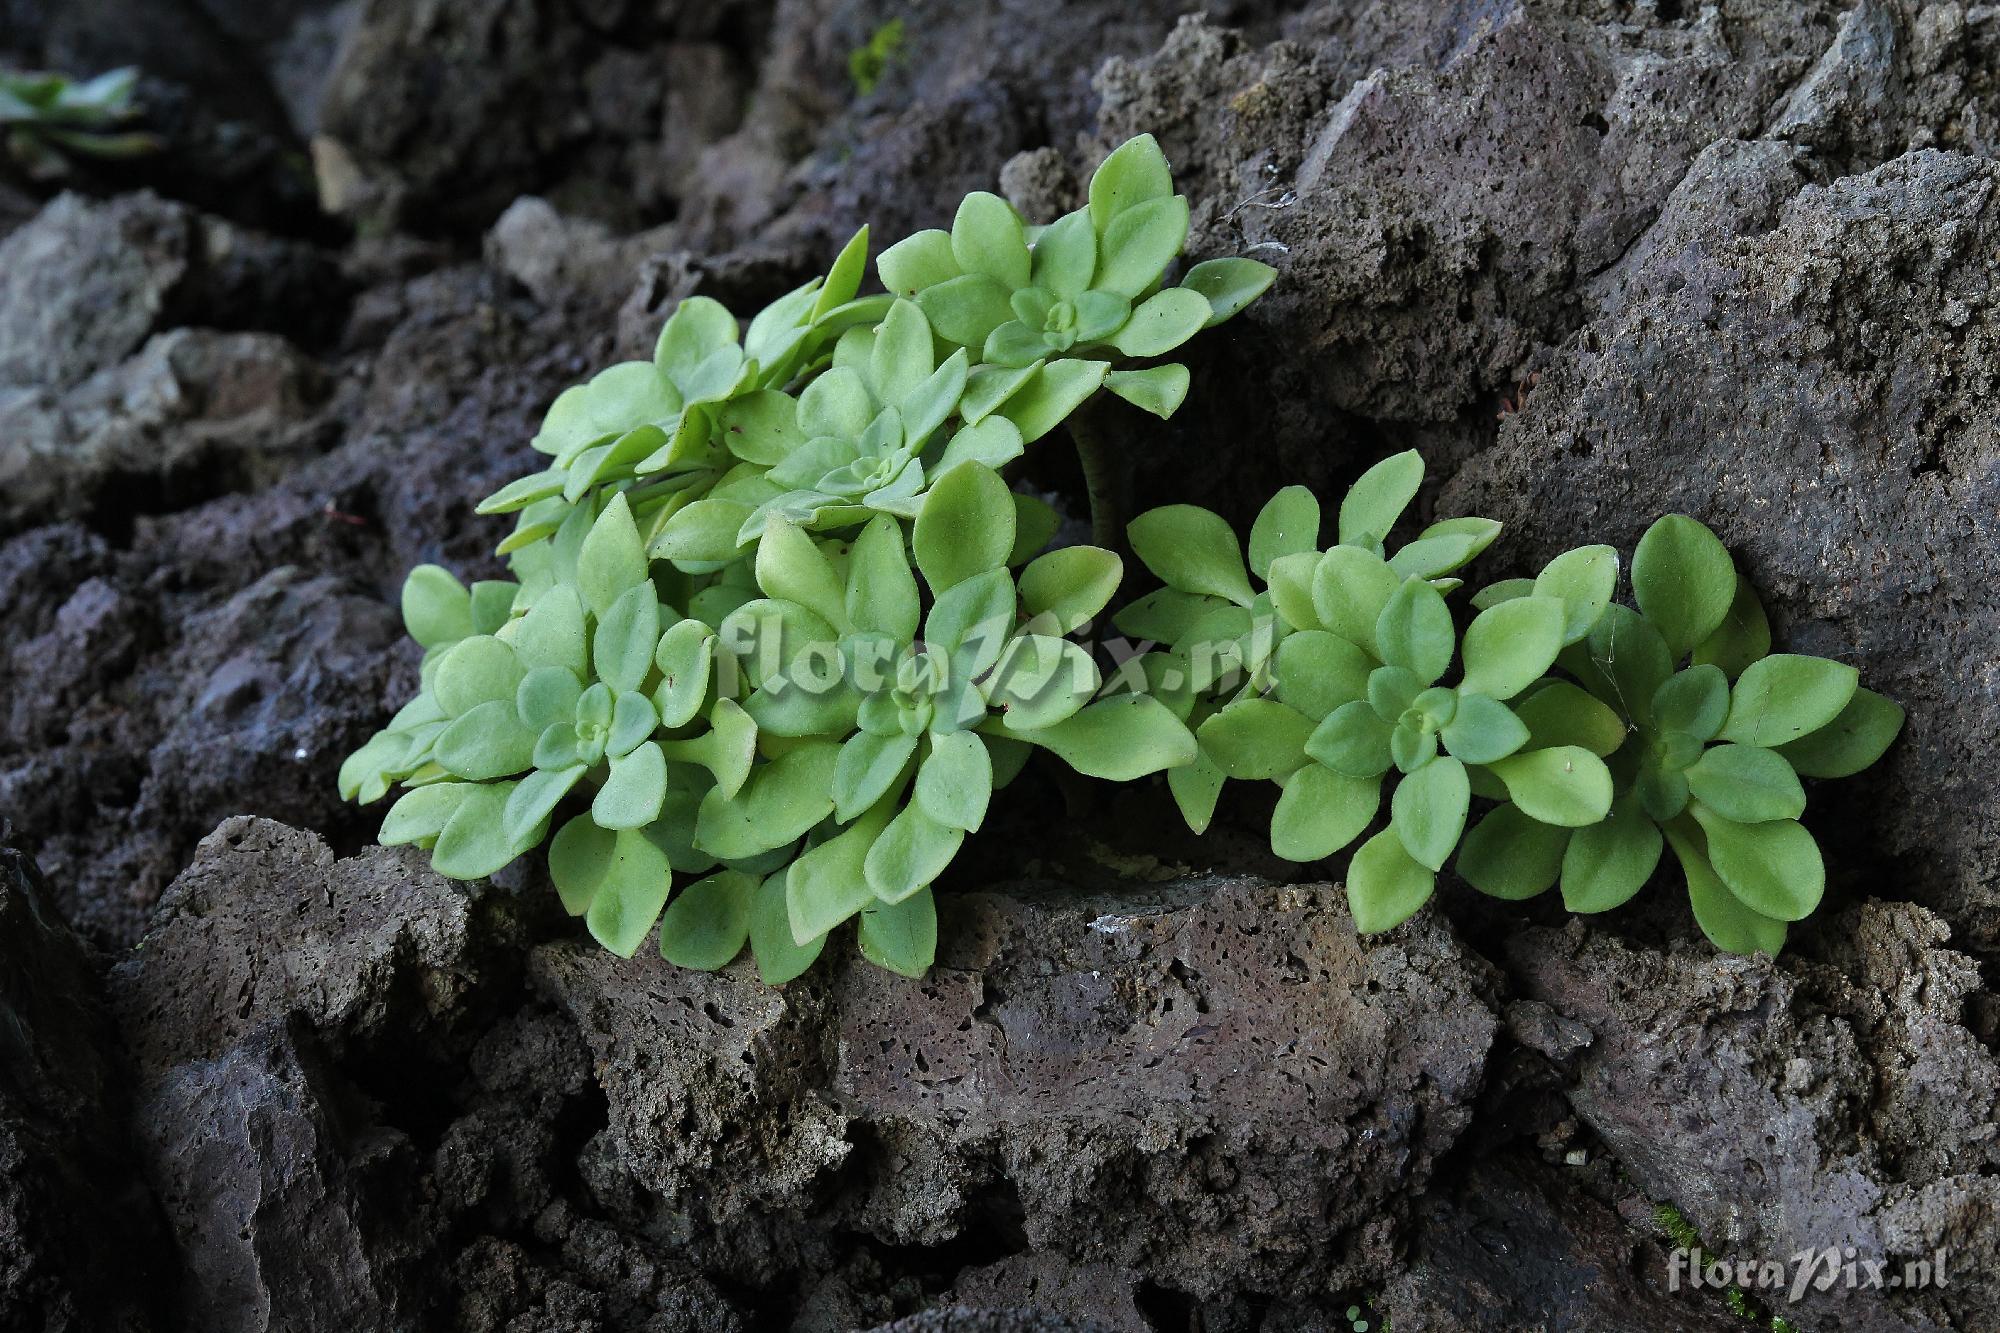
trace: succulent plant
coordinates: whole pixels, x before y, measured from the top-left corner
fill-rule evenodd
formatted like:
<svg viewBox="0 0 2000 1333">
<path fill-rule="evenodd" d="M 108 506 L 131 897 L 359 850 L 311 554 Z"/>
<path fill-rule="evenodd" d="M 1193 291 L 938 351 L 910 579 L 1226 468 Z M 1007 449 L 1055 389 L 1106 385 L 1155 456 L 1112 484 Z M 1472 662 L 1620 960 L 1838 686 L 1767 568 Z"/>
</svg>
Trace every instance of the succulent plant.
<svg viewBox="0 0 2000 1333">
<path fill-rule="evenodd" d="M 1346 847 L 1374 821 L 1390 771 L 1395 771 L 1390 827 L 1363 844 L 1348 872 L 1349 901 L 1359 929 L 1386 930 L 1425 903 L 1464 826 L 1476 770 L 1513 785 L 1550 817 L 1586 824 L 1603 818 L 1611 781 L 1600 760 L 1587 753 L 1565 754 L 1562 768 L 1511 762 L 1529 734 L 1507 703 L 1542 677 L 1565 643 L 1582 637 L 1609 600 L 1615 565 L 1600 548 L 1573 552 L 1550 565 L 1540 589 L 1475 617 L 1461 642 L 1444 594 L 1458 583 L 1448 576 L 1491 543 L 1500 527 L 1485 520 L 1447 520 L 1385 559 L 1382 543 L 1422 484 L 1422 461 L 1413 451 L 1385 460 L 1359 478 L 1340 506 L 1338 545 L 1321 552 L 1319 502 L 1303 488 L 1286 488 L 1264 507 L 1252 528 L 1247 563 L 1226 523 L 1206 510 L 1176 505 L 1141 515 L 1130 527 L 1134 551 L 1168 586 L 1120 614 L 1119 628 L 1170 644 L 1203 754 L 1168 776 L 1185 818 L 1198 832 L 1207 825 L 1225 779 L 1274 780 L 1283 788 L 1270 826 L 1273 851 L 1291 860 L 1318 860 Z M 1195 660 L 1195 652 L 1218 643 L 1228 646 L 1217 666 Z M 1455 658 L 1463 662 L 1459 681 L 1441 685 Z M 1251 573 L 1268 586 L 1253 594 Z"/>
<path fill-rule="evenodd" d="M 120 129 L 140 114 L 134 97 L 139 73 L 137 68 L 120 68 L 80 82 L 59 74 L 0 72 L 0 130 L 9 156 L 30 176 L 39 179 L 60 178 L 70 169 L 66 155 L 103 159 L 132 158 L 160 150 L 162 141 L 150 134 Z"/>
<path fill-rule="evenodd" d="M 1608 817 L 1587 827 L 1561 828 L 1517 800 L 1498 806 L 1467 836 L 1457 869 L 1476 888 L 1503 899 L 1529 898 L 1559 883 L 1566 908 L 1579 914 L 1607 911 L 1628 901 L 1648 882 L 1669 845 L 1682 868 L 1696 922 L 1718 947 L 1735 952 L 1779 951 L 1789 924 L 1811 914 L 1824 892 L 1824 865 L 1814 837 L 1798 821 L 1807 803 L 1801 779 L 1850 776 L 1876 761 L 1901 731 L 1902 708 L 1860 685 L 1855 668 L 1820 657 L 1769 653 L 1771 637 L 1763 609 L 1719 538 L 1693 518 L 1670 514 L 1650 526 L 1633 555 L 1632 586 L 1638 609 L 1612 604 L 1585 639 L 1565 650 L 1560 666 L 1581 685 L 1553 680 L 1524 702 L 1536 747 L 1569 741 L 1607 759 L 1615 791 Z M 1496 611 L 1521 592 L 1520 585 L 1502 584 L 1482 596 Z"/>
<path fill-rule="evenodd" d="M 1188 504 L 1150 510 L 1125 529 L 1134 555 L 1165 585 L 1120 608 L 1114 624 L 1146 645 L 1106 679 L 1084 635 L 1114 598 L 1125 568 L 1109 545 L 1050 548 L 1058 516 L 1001 476 L 1028 444 L 1069 422 L 1102 525 L 1102 457 L 1074 416 L 1102 388 L 1166 417 L 1188 390 L 1184 366 L 1150 363 L 1263 292 L 1272 271 L 1249 260 L 1213 260 L 1166 287 L 1189 226 L 1157 145 L 1142 137 L 1113 152 L 1092 180 L 1088 207 L 1036 229 L 994 195 L 970 196 L 952 226 L 890 246 L 878 265 L 890 293 L 861 296 L 868 232 L 857 233 L 830 268 L 740 326 L 720 303 L 692 297 L 665 323 L 652 360 L 614 366 L 556 398 L 534 442 L 550 465 L 489 497 L 481 511 L 519 515 L 501 550 L 514 577 L 466 585 L 436 565 L 413 569 L 402 591 L 405 623 L 425 652 L 419 693 L 341 767 L 342 796 L 371 802 L 402 786 L 381 838 L 426 848 L 441 874 L 484 877 L 543 843 L 560 901 L 608 948 L 629 957 L 654 933 L 671 963 L 714 969 L 749 949 L 767 982 L 796 978 L 850 920 L 864 958 L 912 977 L 930 967 L 938 938 L 933 886 L 1037 748 L 1083 775 L 1123 783 L 1161 774 L 1191 828 L 1205 830 L 1229 778 L 1279 784 L 1270 837 L 1279 856 L 1316 861 L 1360 841 L 1346 872 L 1358 928 L 1386 930 L 1423 906 L 1455 850 L 1458 872 L 1490 895 L 1523 898 L 1559 882 L 1572 910 L 1601 911 L 1628 900 L 1673 846 L 1703 929 L 1724 949 L 1773 949 L 1820 897 L 1819 851 L 1801 825 L 1802 776 L 1840 776 L 1871 763 L 1897 734 L 1902 712 L 1837 663 L 1770 652 L 1764 614 L 1719 541 L 1693 520 L 1671 515 L 1650 529 L 1632 561 L 1637 610 L 1616 604 L 1618 553 L 1589 545 L 1473 596 L 1469 619 L 1446 600 L 1501 528 L 1485 518 L 1445 518 L 1390 549 L 1425 475 L 1414 450 L 1372 466 L 1343 497 L 1327 548 L 1319 500 L 1303 486 L 1278 491 L 1241 542 L 1221 517 Z"/>
</svg>

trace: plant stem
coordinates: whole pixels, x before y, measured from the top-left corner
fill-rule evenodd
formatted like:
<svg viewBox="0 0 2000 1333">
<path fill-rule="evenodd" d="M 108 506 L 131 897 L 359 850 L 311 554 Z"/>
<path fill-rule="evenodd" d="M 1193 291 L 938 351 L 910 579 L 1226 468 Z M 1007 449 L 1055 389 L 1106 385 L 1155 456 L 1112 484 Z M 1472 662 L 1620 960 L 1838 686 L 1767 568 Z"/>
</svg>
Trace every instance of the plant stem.
<svg viewBox="0 0 2000 1333">
<path fill-rule="evenodd" d="M 1098 411 L 1093 403 L 1086 403 L 1073 412 L 1067 422 L 1083 475 L 1092 518 L 1093 541 L 1098 546 L 1114 551 L 1120 549 L 1123 522 L 1121 497 L 1126 476 L 1125 459 L 1107 446 L 1097 427 Z"/>
</svg>

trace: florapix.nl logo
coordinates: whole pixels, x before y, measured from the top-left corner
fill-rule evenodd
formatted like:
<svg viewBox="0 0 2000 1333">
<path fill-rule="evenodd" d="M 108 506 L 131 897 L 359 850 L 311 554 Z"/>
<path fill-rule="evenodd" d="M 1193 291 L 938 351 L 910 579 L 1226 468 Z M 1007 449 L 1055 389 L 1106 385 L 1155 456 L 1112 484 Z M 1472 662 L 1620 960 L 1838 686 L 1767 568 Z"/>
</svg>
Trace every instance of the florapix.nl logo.
<svg viewBox="0 0 2000 1333">
<path fill-rule="evenodd" d="M 1668 1289 L 1677 1292 L 1683 1288 L 1751 1291 L 1796 1304 L 1809 1291 L 1825 1291 L 1835 1288 L 1885 1290 L 1942 1288 L 1948 1285 L 1947 1251 L 1940 1249 L 1926 1256 L 1912 1258 L 1870 1257 L 1862 1254 L 1852 1245 L 1802 1250 L 1784 1259 L 1729 1259 L 1710 1255 L 1698 1248 L 1678 1247 L 1669 1254 Z"/>
</svg>

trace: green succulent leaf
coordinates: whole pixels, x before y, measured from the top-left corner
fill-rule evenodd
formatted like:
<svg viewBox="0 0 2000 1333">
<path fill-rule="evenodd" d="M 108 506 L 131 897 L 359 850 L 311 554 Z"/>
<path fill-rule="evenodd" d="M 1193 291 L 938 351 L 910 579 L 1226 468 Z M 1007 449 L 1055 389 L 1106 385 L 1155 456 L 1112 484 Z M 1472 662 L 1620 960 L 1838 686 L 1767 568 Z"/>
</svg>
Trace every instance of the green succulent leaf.
<svg viewBox="0 0 2000 1333">
<path fill-rule="evenodd" d="M 744 551 L 749 544 L 741 539 L 741 531 L 754 512 L 751 506 L 734 500 L 710 497 L 693 501 L 675 512 L 652 541 L 648 552 L 655 558 L 686 563 L 712 563 L 732 560 Z"/>
<path fill-rule="evenodd" d="M 648 582 L 647 558 L 624 493 L 615 495 L 591 528 L 577 556 L 577 587 L 588 610 L 603 617 L 627 590 Z"/>
<path fill-rule="evenodd" d="M 557 396 L 531 444 L 537 451 L 559 457 L 570 456 L 593 444 L 645 424 L 671 421 L 681 412 L 682 400 L 678 390 L 653 362 L 625 362 L 604 369 L 585 384 L 572 387 Z"/>
<path fill-rule="evenodd" d="M 658 597 L 649 579 L 624 591 L 603 613 L 593 637 L 592 652 L 597 677 L 621 692 L 638 690 L 650 672 L 661 638 Z"/>
<path fill-rule="evenodd" d="M 1117 217 L 1127 210 L 1173 193 L 1171 174 L 1165 158 L 1153 136 L 1145 134 L 1130 139 L 1110 154 L 1094 173 L 1088 188 L 1090 222 L 1098 235 L 1104 235 Z"/>
<path fill-rule="evenodd" d="M 1859 686 L 1836 718 L 1796 740 L 1781 744 L 1777 750 L 1800 776 L 1824 779 L 1846 777 L 1865 769 L 1879 759 L 1901 731 L 1906 713 L 1898 704 L 1875 692 Z"/>
<path fill-rule="evenodd" d="M 858 732 L 844 741 L 834 772 L 832 788 L 835 818 L 843 823 L 851 821 L 880 801 L 904 773 L 919 743 L 918 737 L 900 732 L 879 736 L 866 732 Z"/>
<path fill-rule="evenodd" d="M 1145 201 L 1120 211 L 1104 230 L 1099 262 L 1091 286 L 1135 301 L 1158 281 L 1162 273 L 1181 253 L 1189 228 L 1189 207 L 1185 196 L 1174 195 Z M 1189 293 L 1201 296 L 1204 328 L 1214 309 L 1205 294 Z"/>
<path fill-rule="evenodd" d="M 1213 311 L 1208 300 L 1198 293 L 1181 288 L 1170 288 L 1155 293 L 1133 310 L 1128 320 L 1109 341 L 1110 345 L 1125 356 L 1150 357 L 1163 355 L 1178 347 L 1206 326 Z"/>
<path fill-rule="evenodd" d="M 1440 739 L 1446 750 L 1457 759 L 1468 764 L 1490 764 L 1520 750 L 1532 738 L 1529 726 L 1508 706 L 1488 696 L 1460 689 L 1452 718 L 1440 730 Z"/>
<path fill-rule="evenodd" d="M 1034 286 L 1061 298 L 1075 298 L 1087 291 L 1097 267 L 1098 241 L 1087 210 L 1079 210 L 1065 216 L 1044 229 L 1034 242 L 1031 258 L 1031 280 Z"/>
<path fill-rule="evenodd" d="M 1590 545 L 1565 552 L 1549 562 L 1530 584 L 1532 594 L 1562 601 L 1565 607 L 1564 645 L 1583 640 L 1602 616 L 1616 589 L 1620 563 L 1616 549 L 1607 545 Z"/>
<path fill-rule="evenodd" d="M 1213 818 L 1213 813 L 1226 778 L 1222 771 L 1204 753 L 1199 753 L 1193 762 L 1167 770 L 1167 780 L 1170 791 L 1190 830 L 1198 834 L 1205 832 Z"/>
<path fill-rule="evenodd" d="M 1427 583 L 1414 578 L 1401 583 L 1386 601 L 1376 623 L 1373 638 L 1383 663 L 1410 671 L 1426 686 L 1441 677 L 1450 666 L 1457 637 L 1451 614 L 1441 594 Z M 1473 642 L 1468 636 L 1468 652 Z"/>
<path fill-rule="evenodd" d="M 887 904 L 900 903 L 927 888 L 949 865 L 964 840 L 964 831 L 936 820 L 920 806 L 912 804 L 895 815 L 872 844 L 863 863 L 866 880 L 875 897 Z"/>
<path fill-rule="evenodd" d="M 947 652 L 954 671 L 965 679 L 976 678 L 998 662 L 1014 627 L 1016 608 L 1015 587 L 1004 569 L 989 568 L 954 584 L 938 597 L 925 621 L 925 639 L 929 645 Z"/>
<path fill-rule="evenodd" d="M 1260 262 L 1243 258 L 1229 257 L 1203 261 L 1190 268 L 1182 280 L 1182 286 L 1199 293 L 1209 301 L 1212 310 L 1207 326 L 1212 327 L 1234 316 L 1264 293 L 1275 279 L 1277 270 Z"/>
<path fill-rule="evenodd" d="M 1339 707 L 1366 697 L 1368 678 L 1375 665 L 1373 659 L 1345 639 L 1321 630 L 1297 630 L 1285 636 L 1278 644 L 1275 661 L 1276 691 L 1280 701 L 1317 723 Z"/>
<path fill-rule="evenodd" d="M 1497 806 L 1466 834 L 1455 865 L 1460 876 L 1483 894 L 1506 901 L 1521 901 L 1537 896 L 1556 884 L 1573 831 L 1533 819 L 1512 803 Z"/>
<path fill-rule="evenodd" d="M 1574 831 L 1562 861 L 1561 884 L 1565 906 L 1574 913 L 1585 914 L 1609 911 L 1629 901 L 1650 878 L 1661 856 L 1662 836 L 1655 824 L 1643 813 L 1636 800 L 1629 795 L 1616 801 L 1607 819 Z"/>
<path fill-rule="evenodd" d="M 847 588 L 829 560 L 803 529 L 775 515 L 768 520 L 756 553 L 755 570 L 758 584 L 768 597 L 786 600 L 812 610 L 836 630 L 848 627 Z"/>
<path fill-rule="evenodd" d="M 1326 628 L 1319 620 L 1312 598 L 1313 583 L 1321 557 L 1316 549 L 1273 557 L 1265 575 L 1272 604 L 1286 626 L 1295 630 L 1322 630 Z"/>
<path fill-rule="evenodd" d="M 513 701 L 527 669 L 510 645 L 492 636 L 474 636 L 458 641 L 439 658 L 429 684 L 438 704 L 448 716 L 459 717 L 487 701 Z"/>
<path fill-rule="evenodd" d="M 990 277 L 1010 291 L 1029 285 L 1031 262 L 1020 217 L 1008 202 L 989 192 L 975 192 L 966 196 L 959 208 L 949 235 L 953 257 L 962 272 Z"/>
<path fill-rule="evenodd" d="M 1503 526 L 1497 522 L 1475 516 L 1443 520 L 1425 529 L 1418 538 L 1397 551 L 1388 561 L 1390 567 L 1405 578 L 1432 579 L 1457 569 L 1470 562 L 1496 539 Z"/>
<path fill-rule="evenodd" d="M 1461 688 L 1504 700 L 1513 698 L 1545 674 L 1563 647 L 1567 619 L 1566 604 L 1558 599 L 1536 595 L 1504 602 L 1478 614 L 1467 628 L 1462 652 L 1466 669 Z"/>
<path fill-rule="evenodd" d="M 749 938 L 753 899 L 761 882 L 758 876 L 726 869 L 687 886 L 674 896 L 660 923 L 660 952 L 665 959 L 677 966 L 714 972 L 734 960 Z"/>
<path fill-rule="evenodd" d="M 1692 659 L 1695 664 L 1712 664 L 1721 668 L 1732 680 L 1754 663 L 1767 655 L 1772 645 L 1772 637 L 1765 611 L 1748 581 L 1739 576 L 1733 601 L 1722 623 L 1693 650 Z M 1783 932 L 1781 925 L 1778 932 L 1781 940 Z"/>
<path fill-rule="evenodd" d="M 1719 734 L 1721 739 L 1742 744 L 1769 747 L 1792 742 L 1833 722 L 1845 709 L 1858 688 L 1858 672 L 1852 666 L 1822 658 L 1791 654 L 1775 654 L 1752 664 L 1743 671 L 1732 690 L 1728 717 Z"/>
<path fill-rule="evenodd" d="M 1775 956 L 1782 948 L 1788 931 L 1785 922 L 1762 915 L 1748 907 L 1722 883 L 1707 858 L 1698 828 L 1684 832 L 1670 828 L 1666 835 L 1681 864 L 1688 885 L 1690 901 L 1697 924 L 1715 946 L 1728 952 L 1743 954 L 1762 952 Z"/>
<path fill-rule="evenodd" d="M 1311 601 L 1319 626 L 1380 657 L 1374 632 L 1383 608 L 1405 580 L 1377 556 L 1353 546 L 1339 544 L 1321 555 L 1314 571 L 1311 587 Z"/>
<path fill-rule="evenodd" d="M 701 621 L 684 618 L 661 635 L 653 660 L 662 675 L 653 697 L 662 727 L 675 728 L 685 725 L 699 712 L 708 695 L 716 640 L 714 632 Z"/>
<path fill-rule="evenodd" d="M 1609 606 L 1589 634 L 1587 666 L 1598 676 L 1596 685 L 1586 678 L 1586 684 L 1622 715 L 1643 727 L 1651 722 L 1651 701 L 1660 686 L 1673 672 L 1673 657 L 1658 630 L 1637 613 L 1616 604 Z"/>
<path fill-rule="evenodd" d="M 552 770 L 538 770 L 522 780 L 510 797 L 504 812 L 504 821 L 508 838 L 517 845 L 525 847 L 539 841 L 547 820 L 555 808 L 586 772 L 585 766 L 579 764 Z"/>
<path fill-rule="evenodd" d="M 1246 608 L 1254 601 L 1238 540 L 1225 521 L 1208 510 L 1188 505 L 1171 505 L 1144 512 L 1128 525 L 1127 532 L 1134 554 L 1170 588 L 1186 593 L 1221 597 Z"/>
<path fill-rule="evenodd" d="M 787 912 L 794 944 L 808 946 L 876 900 L 865 871 L 867 855 L 894 813 L 894 800 L 885 799 L 835 836 L 804 852 L 792 865 L 786 882 Z"/>
<path fill-rule="evenodd" d="M 1083 775 L 1122 782 L 1194 762 L 1200 750 L 1193 733 L 1167 706 L 1149 695 L 1125 694 L 1094 702 L 1056 725 L 1011 734 L 1051 751 Z"/>
<path fill-rule="evenodd" d="M 1751 824 L 1738 823 L 1696 802 L 1688 808 L 1706 836 L 1707 857 L 1721 881 L 1738 900 L 1757 914 L 1784 922 L 1802 920 L 1818 906 L 1824 891 L 1824 864 L 1817 844 L 1803 826 L 1792 820 L 1775 820 Z"/>
<path fill-rule="evenodd" d="M 1313 720 L 1275 700 L 1249 697 L 1228 704 L 1203 722 L 1196 734 L 1204 751 L 1227 777 L 1252 780 L 1279 779 L 1306 763 L 1305 746 L 1315 729 Z"/>
<path fill-rule="evenodd" d="M 1397 785 L 1391 800 L 1392 828 L 1413 860 L 1431 870 L 1440 870 L 1456 846 L 1464 828 L 1469 806 L 1470 790 L 1466 767 L 1459 760 L 1446 756 L 1420 766 Z"/>
<path fill-rule="evenodd" d="M 1257 577 L 1268 582 L 1271 562 L 1282 557 L 1317 551 L 1322 512 L 1317 498 L 1304 486 L 1293 485 L 1281 489 L 1263 506 L 1253 524 L 1248 545 L 1250 568 Z"/>
<path fill-rule="evenodd" d="M 885 249 L 877 258 L 878 275 L 889 293 L 912 298 L 925 289 L 939 285 L 960 276 L 962 272 L 954 255 L 950 234 L 937 228 L 916 233 Z"/>
<path fill-rule="evenodd" d="M 1185 400 L 1190 384 L 1190 374 L 1186 366 L 1178 363 L 1169 363 L 1140 370 L 1107 372 L 1103 380 L 1103 387 L 1127 402 L 1163 420 L 1171 418 Z"/>
<path fill-rule="evenodd" d="M 990 706 L 1000 712 L 1010 729 L 1024 731 L 1050 727 L 1074 715 L 1099 690 L 1100 673 L 1088 654 L 1076 643 L 1043 635 L 1019 635 L 1007 647 L 991 679 L 984 685 Z"/>
<path fill-rule="evenodd" d="M 807 971 L 823 951 L 826 935 L 822 933 L 801 944 L 793 938 L 787 895 L 787 882 L 792 867 L 787 867 L 763 879 L 753 896 L 749 924 L 749 940 L 761 980 L 767 985 L 782 986 Z"/>
<path fill-rule="evenodd" d="M 748 859 L 795 842 L 833 811 L 832 783 L 841 747 L 830 740 L 807 742 L 755 770 L 735 797 L 724 797 L 719 786 L 703 797 L 698 813 L 695 842 L 699 848 L 727 861 Z"/>
<path fill-rule="evenodd" d="M 948 471 L 933 485 L 917 517 L 912 539 L 916 563 L 933 591 L 940 594 L 960 582 L 987 571 L 1004 569 L 1014 543 L 1014 507 L 1006 483 L 990 468 L 970 462 Z"/>
<path fill-rule="evenodd" d="M 1566 681 L 1549 681 L 1513 704 L 1513 711 L 1528 730 L 1527 746 L 1537 749 L 1576 745 L 1606 759 L 1625 744 L 1628 734 L 1626 723 L 1608 706 L 1584 690 Z"/>
<path fill-rule="evenodd" d="M 1045 614 L 1053 618 L 1058 633 L 1071 634 L 1093 621 L 1117 590 L 1122 576 L 1122 563 L 1115 553 L 1093 546 L 1074 546 L 1051 551 L 1029 562 L 1018 578 L 1020 599 L 1031 621 Z"/>
<path fill-rule="evenodd" d="M 453 775 L 472 781 L 484 781 L 519 773 L 533 766 L 537 734 L 520 723 L 512 700 L 494 700 L 475 706 L 454 720 L 436 738 L 433 753 L 436 762 Z"/>
<path fill-rule="evenodd" d="M 596 884 L 583 915 L 587 929 L 606 949 L 623 958 L 631 958 L 654 928 L 671 889 L 671 871 L 663 851 L 637 830 L 627 830 L 614 836 L 609 854 L 600 865 Z"/>
<path fill-rule="evenodd" d="M 1271 843 L 1274 855 L 1296 862 L 1310 862 L 1332 855 L 1348 845 L 1365 830 L 1380 807 L 1381 785 L 1380 778 L 1356 778 L 1315 763 L 1307 763 L 1281 779 L 1282 791 L 1272 816 Z"/>
<path fill-rule="evenodd" d="M 1684 515 L 1670 514 L 1656 521 L 1642 537 L 1634 553 L 1632 572 L 1634 593 L 1641 612 L 1661 632 L 1673 660 L 1686 655 L 1716 631 L 1728 614 L 1736 593 L 1737 576 L 1732 558 L 1717 536 L 1703 524 Z"/>
<path fill-rule="evenodd" d="M 975 831 L 983 822 L 994 785 L 992 763 L 983 739 L 970 731 L 934 734 L 930 737 L 931 751 L 918 768 L 914 790 L 915 805 L 933 820 L 945 827 L 965 831 Z"/>
<path fill-rule="evenodd" d="M 1518 753 L 1486 765 L 1506 786 L 1509 797 L 1531 818 L 1559 827 L 1578 828 L 1599 822 L 1609 813 L 1613 790 L 1612 778 L 1602 759 L 1578 746 L 1560 746 Z"/>
<path fill-rule="evenodd" d="M 1109 373 L 1108 362 L 1092 359 L 1069 358 L 1045 362 L 1020 388 L 1008 396 L 995 410 L 1018 428 L 1023 443 L 1033 443 L 1065 420 L 1107 381 Z"/>
<path fill-rule="evenodd" d="M 1435 888 L 1435 874 L 1410 856 L 1394 829 L 1384 829 L 1362 844 L 1350 861 L 1347 876 L 1348 905 L 1357 931 L 1365 935 L 1385 931 L 1403 923 L 1427 902 Z"/>
<path fill-rule="evenodd" d="M 865 959 L 877 966 L 912 979 L 921 978 L 935 962 L 937 925 L 934 901 L 929 890 L 923 890 L 894 904 L 873 903 L 862 911 L 857 934 L 857 943 Z"/>
<path fill-rule="evenodd" d="M 541 595 L 527 614 L 508 627 L 509 640 L 520 663 L 527 668 L 560 667 L 578 676 L 585 670 L 588 644 L 581 601 L 574 589 L 567 585 L 557 585 Z"/>
<path fill-rule="evenodd" d="M 456 642 L 473 634 L 470 593 L 460 581 L 448 571 L 433 563 L 415 566 L 406 577 L 401 596 L 402 617 L 410 636 L 423 647 L 430 649 Z"/>
<path fill-rule="evenodd" d="M 407 791 L 393 804 L 384 816 L 378 840 L 384 846 L 431 843 L 435 840 L 471 790 L 473 783 L 442 782 Z"/>
<path fill-rule="evenodd" d="M 1766 748 L 1724 743 L 1705 750 L 1698 761 L 1685 770 L 1692 797 L 1725 818 L 1748 825 L 1773 820 L 1796 820 L 1805 810 L 1806 798 L 1795 771 L 1783 756 Z"/>
<path fill-rule="evenodd" d="M 1408 450 L 1381 461 L 1369 468 L 1350 488 L 1340 507 L 1338 521 L 1338 536 L 1341 546 L 1374 547 L 1383 542 L 1421 486 L 1425 470 L 1421 455 L 1415 450 Z"/>
<path fill-rule="evenodd" d="M 1310 757 L 1334 771 L 1356 778 L 1374 778 L 1387 771 L 1392 764 L 1391 745 L 1392 726 L 1366 701 L 1355 701 L 1335 709 L 1318 724 L 1303 748 Z"/>
<path fill-rule="evenodd" d="M 1720 668 L 1710 665 L 1695 665 L 1676 673 L 1661 684 L 1650 703 L 1653 727 L 1663 732 L 1682 732 L 1703 743 L 1715 738 L 1727 718 L 1730 700 L 1729 681 Z"/>
<path fill-rule="evenodd" d="M 658 743 L 648 741 L 625 755 L 610 762 L 609 775 L 592 802 L 592 818 L 602 827 L 620 830 L 642 828 L 659 817 L 667 792 L 666 760 Z"/>
</svg>

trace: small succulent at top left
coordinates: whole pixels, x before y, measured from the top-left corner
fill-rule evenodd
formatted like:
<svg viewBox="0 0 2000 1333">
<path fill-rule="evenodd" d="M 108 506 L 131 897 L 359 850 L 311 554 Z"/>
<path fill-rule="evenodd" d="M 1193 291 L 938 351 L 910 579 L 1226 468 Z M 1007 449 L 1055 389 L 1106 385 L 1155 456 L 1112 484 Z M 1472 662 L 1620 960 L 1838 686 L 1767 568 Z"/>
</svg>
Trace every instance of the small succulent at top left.
<svg viewBox="0 0 2000 1333">
<path fill-rule="evenodd" d="M 153 135 L 124 128 L 140 114 L 134 97 L 140 71 L 123 67 L 81 82 L 54 73 L 20 73 L 0 71 L 0 131 L 9 157 L 34 179 L 56 179 L 68 173 L 68 155 L 102 159 L 130 158 L 159 150 L 161 142 Z"/>
</svg>

